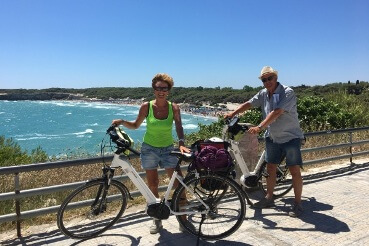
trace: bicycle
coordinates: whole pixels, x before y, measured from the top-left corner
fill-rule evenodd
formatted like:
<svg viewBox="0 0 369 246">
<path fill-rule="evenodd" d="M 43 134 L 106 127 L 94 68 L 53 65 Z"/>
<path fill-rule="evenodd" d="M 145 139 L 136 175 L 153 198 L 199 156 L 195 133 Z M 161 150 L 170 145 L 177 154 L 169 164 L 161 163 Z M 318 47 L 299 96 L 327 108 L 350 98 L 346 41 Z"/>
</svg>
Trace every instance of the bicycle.
<svg viewBox="0 0 369 246">
<path fill-rule="evenodd" d="M 262 153 L 253 171 L 250 171 L 243 157 L 239 148 L 239 140 L 248 129 L 252 125 L 248 123 L 239 123 L 240 118 L 236 117 L 226 119 L 226 123 L 223 129 L 223 139 L 218 139 L 218 141 L 224 141 L 228 142 L 230 146 L 228 151 L 232 154 L 242 173 L 242 175 L 240 178 L 240 183 L 244 186 L 246 191 L 251 188 L 259 187 L 263 192 L 266 195 L 266 180 L 269 176 L 267 172 L 266 166 L 265 155 L 265 149 Z M 292 177 L 290 173 L 288 168 L 284 162 L 286 156 L 283 156 L 281 161 L 277 168 L 277 172 L 275 189 L 273 194 L 274 198 L 279 198 L 287 194 L 293 187 L 292 182 Z M 248 203 L 251 204 L 251 203 L 248 199 Z M 216 141 L 215 137 L 213 141 Z"/>
<path fill-rule="evenodd" d="M 103 164 L 103 174 L 101 178 L 92 179 L 72 192 L 61 205 L 57 215 L 57 224 L 62 233 L 72 238 L 85 239 L 94 237 L 102 233 L 116 223 L 123 214 L 127 206 L 127 199 L 133 199 L 128 188 L 122 183 L 114 178 L 114 170 L 120 167 L 141 193 L 147 202 L 146 213 L 151 217 L 158 219 L 168 219 L 170 215 L 175 215 L 179 223 L 190 233 L 205 240 L 215 240 L 229 236 L 241 226 L 245 217 L 246 210 L 245 195 L 241 187 L 232 179 L 226 176 L 220 176 L 213 172 L 200 173 L 195 171 L 183 179 L 175 170 L 171 178 L 163 199 L 157 199 L 129 161 L 128 150 L 137 156 L 141 154 L 130 146 L 130 141 L 127 141 L 116 126 L 112 125 L 106 132 L 110 137 L 110 148 L 114 142 L 116 149 L 111 165 Z M 178 157 L 177 169 L 182 161 L 191 161 L 194 157 L 193 153 L 183 153 L 176 151 L 171 154 Z M 179 183 L 170 200 L 169 196 L 176 179 Z M 102 143 L 102 153 L 104 148 Z"/>
</svg>

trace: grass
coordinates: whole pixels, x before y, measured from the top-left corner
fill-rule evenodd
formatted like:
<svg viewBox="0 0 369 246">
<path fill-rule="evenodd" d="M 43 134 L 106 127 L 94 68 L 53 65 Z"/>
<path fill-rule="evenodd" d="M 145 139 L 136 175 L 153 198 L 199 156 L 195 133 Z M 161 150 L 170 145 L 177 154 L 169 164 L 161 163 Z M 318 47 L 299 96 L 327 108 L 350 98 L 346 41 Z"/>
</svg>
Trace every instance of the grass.
<svg viewBox="0 0 369 246">
<path fill-rule="evenodd" d="M 42 187 L 75 182 L 82 181 L 101 176 L 101 171 L 102 163 L 95 163 L 97 164 L 65 168 L 23 173 L 20 174 L 20 185 L 22 190 L 32 189 Z M 21 199 L 21 210 L 24 211 L 51 206 L 59 205 L 71 191 L 64 191 L 46 195 L 42 195 Z M 309 148 L 335 144 L 346 143 L 349 137 L 348 134 L 332 134 L 332 135 L 309 137 L 304 148 Z M 312 152 L 303 154 L 303 160 L 310 160 L 351 153 L 348 146 L 343 148 Z M 32 225 L 47 223 L 55 223 L 56 218 L 55 214 L 50 214 L 35 218 L 26 220 L 22 222 L 22 229 Z M 2 175 L 0 178 L 0 193 L 10 192 L 14 192 L 14 176 L 10 175 Z M 15 206 L 13 201 L 0 201 L 0 215 L 15 213 Z M 368 139 L 369 139 L 369 131 L 353 132 L 353 142 Z M 137 197 L 132 201 L 129 200 L 128 207 L 133 207 L 139 204 L 145 204 L 144 197 Z M 1 223 L 0 231 L 15 229 L 15 222 Z M 315 167 L 319 167 L 332 164 L 332 162 L 328 162 L 304 166 L 305 171 Z M 369 144 L 353 147 L 354 152 L 364 151 L 369 149 Z M 138 172 L 142 172 L 139 159 L 132 159 L 132 163 Z M 161 177 L 159 186 L 168 184 L 169 178 L 165 175 Z M 124 184 L 132 191 L 137 190 L 129 180 Z M 116 175 L 122 175 L 121 171 L 117 170 Z M 264 147 L 260 144 L 259 149 Z"/>
</svg>

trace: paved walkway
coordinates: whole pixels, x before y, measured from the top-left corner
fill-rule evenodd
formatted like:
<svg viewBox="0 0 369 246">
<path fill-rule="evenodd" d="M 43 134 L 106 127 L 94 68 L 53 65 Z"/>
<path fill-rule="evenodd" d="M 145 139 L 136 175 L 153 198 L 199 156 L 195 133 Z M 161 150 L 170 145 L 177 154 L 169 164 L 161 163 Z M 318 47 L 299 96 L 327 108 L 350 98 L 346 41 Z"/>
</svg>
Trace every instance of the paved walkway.
<svg viewBox="0 0 369 246">
<path fill-rule="evenodd" d="M 292 218 L 287 215 L 288 206 L 293 200 L 293 191 L 285 197 L 276 201 L 276 207 L 260 210 L 247 207 L 247 215 L 244 222 L 237 232 L 222 240 L 211 242 L 200 241 L 200 245 L 261 245 L 265 246 L 272 245 L 369 245 L 369 162 L 358 164 L 335 165 L 332 170 L 319 170 L 319 173 L 305 172 L 304 177 L 303 205 L 306 211 L 301 218 Z M 149 234 L 149 227 L 152 221 L 143 213 L 142 208 L 138 211 L 131 211 L 112 228 L 97 238 L 81 241 L 70 239 L 61 234 L 54 225 L 40 226 L 23 231 L 24 236 L 21 240 L 15 238 L 15 231 L 10 234 L 0 234 L 0 244 L 5 245 L 73 245 L 89 246 L 96 245 L 168 245 L 183 246 L 196 245 L 196 238 L 188 234 L 179 232 L 177 220 L 172 216 L 167 220 L 163 222 L 164 228 L 159 234 L 153 235 Z"/>
</svg>

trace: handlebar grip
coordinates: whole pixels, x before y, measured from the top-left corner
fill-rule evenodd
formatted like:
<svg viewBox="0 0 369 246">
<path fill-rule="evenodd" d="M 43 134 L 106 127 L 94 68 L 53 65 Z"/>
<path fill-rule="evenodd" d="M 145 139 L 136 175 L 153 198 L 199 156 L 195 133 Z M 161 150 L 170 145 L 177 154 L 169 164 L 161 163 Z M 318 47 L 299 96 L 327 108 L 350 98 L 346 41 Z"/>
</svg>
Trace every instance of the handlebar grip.
<svg viewBox="0 0 369 246">
<path fill-rule="evenodd" d="M 109 133 L 115 129 L 116 125 L 114 124 L 113 124 L 107 129 L 106 133 Z"/>
<path fill-rule="evenodd" d="M 230 119 L 229 124 L 228 122 L 229 127 L 231 127 L 238 123 L 240 119 L 239 117 L 232 117 L 234 118 Z"/>
<path fill-rule="evenodd" d="M 127 147 L 127 149 L 131 151 L 133 153 L 139 156 L 141 153 L 134 149 L 130 147 Z"/>
</svg>

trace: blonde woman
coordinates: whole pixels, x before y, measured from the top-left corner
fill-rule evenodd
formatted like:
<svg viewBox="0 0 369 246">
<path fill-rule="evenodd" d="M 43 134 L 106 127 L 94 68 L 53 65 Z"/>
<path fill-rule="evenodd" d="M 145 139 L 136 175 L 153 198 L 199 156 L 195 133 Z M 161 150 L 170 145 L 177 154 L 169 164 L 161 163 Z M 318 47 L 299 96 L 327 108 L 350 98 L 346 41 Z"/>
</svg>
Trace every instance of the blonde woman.
<svg viewBox="0 0 369 246">
<path fill-rule="evenodd" d="M 112 120 L 112 124 L 122 125 L 130 129 L 137 129 L 146 118 L 147 128 L 145 133 L 141 150 L 141 158 L 142 168 L 146 171 L 148 186 L 155 196 L 159 198 L 158 189 L 159 182 L 157 167 L 165 168 L 167 175 L 171 177 L 175 169 L 178 160 L 175 156 L 171 156 L 170 152 L 174 149 L 173 144 L 174 140 L 172 134 L 173 120 L 175 123 L 176 132 L 179 140 L 178 144 L 181 152 L 189 152 L 189 149 L 184 146 L 184 135 L 179 106 L 167 100 L 170 91 L 174 84 L 172 77 L 164 73 L 160 73 L 155 75 L 152 81 L 152 87 L 154 91 L 155 99 L 149 102 L 146 102 L 141 105 L 138 115 L 135 121 L 128 121 L 121 119 Z M 154 219 L 153 224 L 150 228 L 150 234 L 158 233 L 163 226 L 161 220 Z M 181 226 L 180 231 L 185 231 Z M 178 181 L 176 181 L 175 187 L 178 185 Z M 179 175 L 182 175 L 179 169 Z"/>
</svg>

